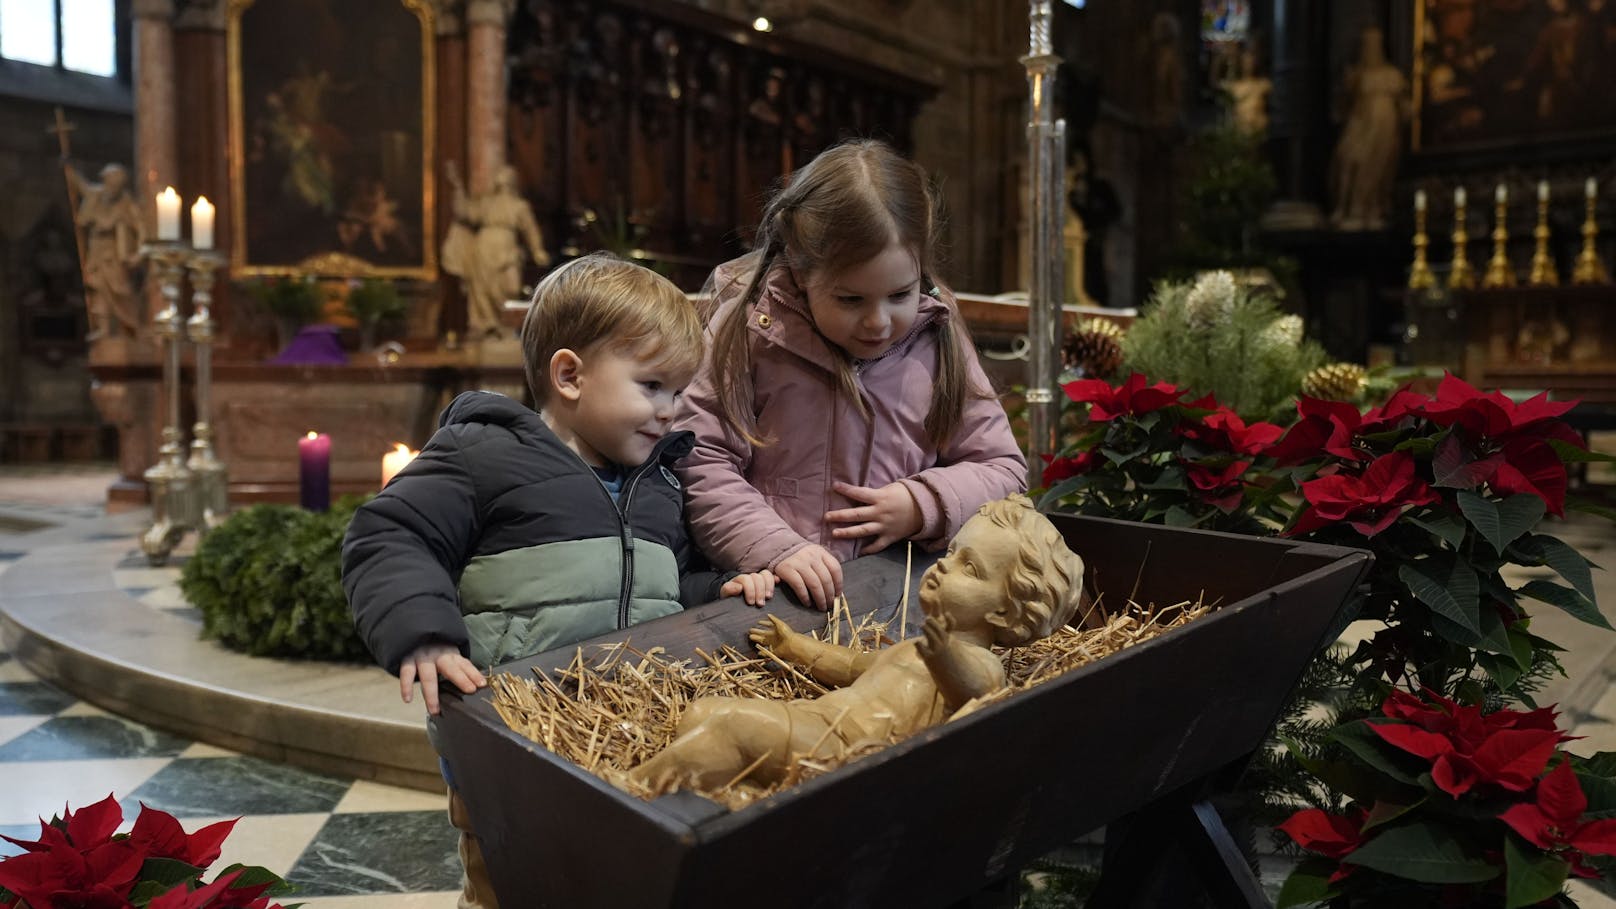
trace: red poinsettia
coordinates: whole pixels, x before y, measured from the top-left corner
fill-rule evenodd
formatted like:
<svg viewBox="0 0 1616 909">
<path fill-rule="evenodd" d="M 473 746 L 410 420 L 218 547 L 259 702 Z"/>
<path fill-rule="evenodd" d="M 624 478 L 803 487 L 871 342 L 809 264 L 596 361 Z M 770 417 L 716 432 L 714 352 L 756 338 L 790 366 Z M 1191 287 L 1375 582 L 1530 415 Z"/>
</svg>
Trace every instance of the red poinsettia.
<svg viewBox="0 0 1616 909">
<path fill-rule="evenodd" d="M 1500 815 L 1500 819 L 1535 846 L 1555 853 L 1568 861 L 1574 874 L 1584 877 L 1598 877 L 1597 873 L 1582 861 L 1585 854 L 1616 855 L 1616 819 L 1603 819 L 1584 822 L 1587 800 L 1569 761 L 1563 761 L 1537 784 L 1535 803 L 1515 804 Z"/>
<path fill-rule="evenodd" d="M 186 834 L 180 824 L 172 815 L 149 808 L 142 803 L 142 809 L 133 826 L 130 836 L 131 841 L 150 856 L 175 859 L 197 867 L 206 867 L 219 857 L 221 844 L 233 829 L 238 819 L 217 822 L 202 828 L 191 834 Z"/>
<path fill-rule="evenodd" d="M 1113 387 L 1109 382 L 1099 379 L 1086 379 L 1070 382 L 1062 386 L 1069 399 L 1075 402 L 1092 404 L 1087 418 L 1092 422 L 1104 422 L 1123 415 L 1141 415 L 1178 403 L 1183 391 L 1168 383 L 1160 382 L 1147 387 L 1145 375 L 1135 372 L 1121 386 Z"/>
<path fill-rule="evenodd" d="M 180 887 L 154 898 L 148 905 L 147 909 L 268 909 L 271 905 L 269 898 L 261 895 L 271 887 L 269 883 L 236 887 L 232 886 L 242 872 L 238 870 L 221 875 L 217 880 L 193 891 Z"/>
<path fill-rule="evenodd" d="M 1062 480 L 1090 472 L 1103 460 L 1103 456 L 1095 449 L 1083 451 L 1072 457 L 1056 457 L 1047 455 L 1043 456 L 1046 464 L 1042 477 L 1044 485 L 1051 486 Z"/>
<path fill-rule="evenodd" d="M 1247 426 L 1235 412 L 1220 406 L 1216 411 L 1203 417 L 1198 421 L 1186 421 L 1178 426 L 1177 432 L 1182 436 L 1216 450 L 1248 455 L 1258 454 L 1274 442 L 1285 430 L 1272 423 L 1258 422 Z M 1189 406 L 1194 407 L 1204 402 L 1194 402 Z"/>
<path fill-rule="evenodd" d="M 1301 491 L 1309 506 L 1297 520 L 1290 533 L 1301 534 L 1338 523 L 1346 523 L 1367 537 L 1373 537 L 1395 522 L 1406 507 L 1428 504 L 1440 499 L 1416 473 L 1414 459 L 1407 452 L 1399 451 L 1381 457 L 1370 464 L 1361 476 L 1339 473 L 1302 483 Z"/>
<path fill-rule="evenodd" d="M 1362 844 L 1365 838 L 1362 828 L 1369 814 L 1361 809 L 1355 809 L 1352 816 L 1334 815 L 1317 808 L 1299 810 L 1278 827 L 1302 848 L 1340 861 L 1345 859 Z M 1332 883 L 1351 874 L 1352 866 L 1344 862 L 1329 878 Z"/>
<path fill-rule="evenodd" d="M 1561 742 L 1572 740 L 1556 729 L 1554 709 L 1545 707 L 1530 711 L 1499 710 L 1484 715 L 1478 706 L 1463 705 L 1426 690 L 1424 700 L 1396 690 L 1381 707 L 1384 715 L 1405 722 L 1369 724 L 1376 735 L 1395 747 L 1432 761 L 1432 780 L 1440 789 L 1457 798 L 1478 784 L 1491 784 L 1510 791 L 1526 791 L 1547 765 Z"/>
<path fill-rule="evenodd" d="M 1535 438 L 1557 438 L 1570 444 L 1581 446 L 1580 435 L 1558 418 L 1573 408 L 1576 402 L 1550 402 L 1547 391 L 1518 404 L 1499 391 L 1483 392 L 1448 372 L 1441 381 L 1434 397 L 1422 407 L 1424 415 L 1439 426 L 1459 425 L 1475 438 L 1505 441 L 1529 429 Z"/>
<path fill-rule="evenodd" d="M 1356 406 L 1348 403 L 1323 400 L 1303 396 L 1298 399 L 1297 408 L 1300 418 L 1284 435 L 1278 443 L 1270 447 L 1265 453 L 1274 458 L 1279 466 L 1291 466 L 1327 454 L 1350 461 L 1368 460 L 1368 454 L 1355 447 L 1354 438 L 1363 419 Z"/>
<path fill-rule="evenodd" d="M 1248 459 L 1219 466 L 1198 462 L 1182 461 L 1191 486 L 1200 493 L 1201 498 L 1208 503 L 1225 510 L 1231 509 L 1237 505 L 1242 495 L 1241 478 L 1252 462 Z"/>
</svg>

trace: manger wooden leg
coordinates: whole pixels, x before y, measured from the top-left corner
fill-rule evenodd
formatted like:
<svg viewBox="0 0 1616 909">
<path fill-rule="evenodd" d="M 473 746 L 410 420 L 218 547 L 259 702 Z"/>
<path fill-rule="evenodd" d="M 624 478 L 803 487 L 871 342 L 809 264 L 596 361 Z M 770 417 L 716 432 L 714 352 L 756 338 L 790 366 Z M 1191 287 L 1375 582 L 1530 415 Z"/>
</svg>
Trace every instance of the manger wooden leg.
<svg viewBox="0 0 1616 909">
<path fill-rule="evenodd" d="M 1181 839 L 1201 879 L 1213 901 L 1221 909 L 1271 909 L 1271 904 L 1267 899 L 1246 857 L 1232 836 L 1214 806 L 1208 801 L 1202 800 L 1190 805 L 1192 829 L 1186 831 Z"/>
</svg>

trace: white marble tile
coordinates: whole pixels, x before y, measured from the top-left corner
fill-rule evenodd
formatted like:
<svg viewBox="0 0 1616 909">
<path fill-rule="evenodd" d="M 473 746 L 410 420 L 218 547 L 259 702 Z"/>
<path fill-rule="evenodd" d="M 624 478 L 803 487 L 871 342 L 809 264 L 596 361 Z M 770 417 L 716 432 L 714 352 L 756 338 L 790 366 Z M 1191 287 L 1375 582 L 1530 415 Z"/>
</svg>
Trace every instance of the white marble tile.
<svg viewBox="0 0 1616 909">
<path fill-rule="evenodd" d="M 113 570 L 113 579 L 115 586 L 121 589 L 142 588 L 159 588 L 177 584 L 180 572 L 179 568 L 163 567 L 161 568 L 122 568 Z"/>
<path fill-rule="evenodd" d="M 138 598 L 139 602 L 150 607 L 161 609 L 172 609 L 185 608 L 189 606 L 178 586 L 162 586 L 150 591 Z"/>
<path fill-rule="evenodd" d="M 46 721 L 50 717 L 42 716 L 0 716 L 0 744 L 10 741 L 25 732 Z"/>
<path fill-rule="evenodd" d="M 11 682 L 27 682 L 38 681 L 38 678 L 26 669 L 19 660 L 14 658 L 0 663 L 0 683 Z"/>
<path fill-rule="evenodd" d="M 170 758 L 143 758 L 139 759 L 25 762 L 7 763 L 0 768 L 6 783 L 0 787 L 0 825 L 34 824 L 41 816 L 47 818 L 60 813 L 65 805 L 74 809 L 100 801 L 111 792 L 122 798 L 132 792 L 170 762 Z"/>
<path fill-rule="evenodd" d="M 195 742 L 179 755 L 180 758 L 198 758 L 231 757 L 238 757 L 240 753 L 201 742 Z"/>
<path fill-rule="evenodd" d="M 325 823 L 327 816 L 323 813 L 253 815 L 240 818 L 224 842 L 220 857 L 212 866 L 207 879 L 212 880 L 217 872 L 235 863 L 263 867 L 284 878 Z M 181 822 L 185 830 L 192 833 L 205 826 L 232 818 L 186 818 Z"/>
<path fill-rule="evenodd" d="M 83 717 L 94 716 L 112 716 L 109 712 L 90 703 L 81 700 L 61 711 L 58 716 L 79 716 Z"/>
<path fill-rule="evenodd" d="M 1616 899 L 1606 895 L 1584 881 L 1572 880 L 1568 885 L 1567 891 L 1580 909 L 1616 909 Z"/>
<path fill-rule="evenodd" d="M 420 893 L 416 894 L 384 893 L 371 895 L 309 898 L 294 892 L 279 898 L 282 905 L 290 905 L 294 903 L 301 909 L 458 909 L 458 891 L 441 893 Z"/>
<path fill-rule="evenodd" d="M 359 780 L 354 783 L 334 810 L 334 813 L 358 813 L 404 811 L 447 810 L 447 792 L 429 792 L 386 785 L 369 781 Z"/>
</svg>

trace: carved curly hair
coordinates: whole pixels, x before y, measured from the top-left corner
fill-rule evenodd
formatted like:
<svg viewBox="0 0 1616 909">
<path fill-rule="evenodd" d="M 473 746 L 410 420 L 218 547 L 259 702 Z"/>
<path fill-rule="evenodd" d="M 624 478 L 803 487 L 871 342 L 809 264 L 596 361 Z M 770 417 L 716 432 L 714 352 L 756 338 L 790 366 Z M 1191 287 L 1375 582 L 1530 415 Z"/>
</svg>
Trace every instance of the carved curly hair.
<svg viewBox="0 0 1616 909">
<path fill-rule="evenodd" d="M 1030 499 L 1019 493 L 986 503 L 976 513 L 986 517 L 996 526 L 1015 531 L 1021 540 L 1016 562 L 1005 582 L 1013 608 L 1001 616 L 992 616 L 987 620 L 998 627 L 994 642 L 1004 646 L 1014 646 L 1047 636 L 1072 618 L 1082 597 L 1085 566 L 1081 558 L 1069 549 L 1060 533 L 1045 515 L 1037 511 Z"/>
</svg>

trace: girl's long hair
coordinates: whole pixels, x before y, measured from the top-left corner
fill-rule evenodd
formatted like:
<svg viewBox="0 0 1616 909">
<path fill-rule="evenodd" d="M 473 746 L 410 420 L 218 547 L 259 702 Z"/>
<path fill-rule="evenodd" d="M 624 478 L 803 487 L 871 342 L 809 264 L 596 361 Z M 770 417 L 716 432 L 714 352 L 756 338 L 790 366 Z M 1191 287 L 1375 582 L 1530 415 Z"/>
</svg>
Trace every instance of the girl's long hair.
<svg viewBox="0 0 1616 909">
<path fill-rule="evenodd" d="M 922 292 L 931 289 L 938 223 L 935 199 L 923 169 L 878 140 L 854 140 L 829 148 L 793 174 L 763 209 L 754 248 L 733 280 L 746 283 L 738 304 L 727 311 L 715 327 L 711 358 L 718 410 L 727 423 L 753 446 L 765 446 L 775 441 L 761 436 L 755 415 L 748 325 L 772 267 L 783 261 L 798 276 L 835 274 L 866 261 L 895 241 L 914 253 L 919 267 Z M 957 311 L 952 308 L 937 324 L 937 372 L 934 396 L 925 421 L 926 435 L 939 448 L 957 431 L 968 395 L 986 396 L 987 391 L 970 389 L 965 358 L 969 340 Z M 851 358 L 833 343 L 828 345 L 837 355 L 837 384 L 867 420 L 871 415 L 857 390 Z M 724 296 L 726 287 L 715 287 L 715 295 Z"/>
</svg>

